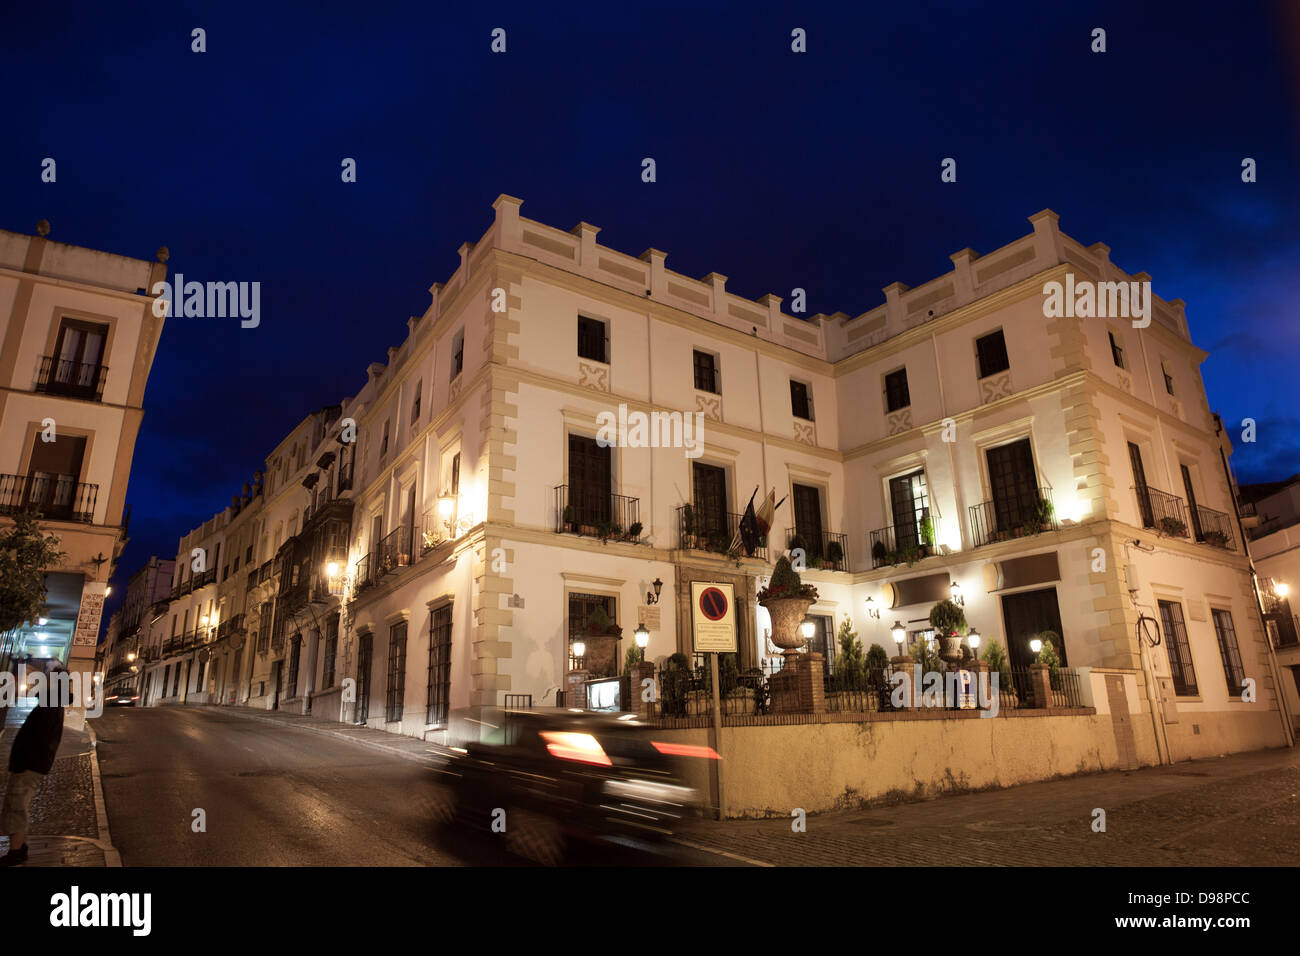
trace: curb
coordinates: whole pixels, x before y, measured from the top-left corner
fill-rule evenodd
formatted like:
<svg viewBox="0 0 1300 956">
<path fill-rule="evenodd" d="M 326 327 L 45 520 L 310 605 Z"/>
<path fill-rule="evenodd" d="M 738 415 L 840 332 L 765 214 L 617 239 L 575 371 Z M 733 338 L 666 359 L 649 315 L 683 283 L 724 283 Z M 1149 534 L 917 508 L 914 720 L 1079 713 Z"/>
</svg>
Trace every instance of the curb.
<svg viewBox="0 0 1300 956">
<path fill-rule="evenodd" d="M 119 851 L 113 846 L 106 809 L 106 804 L 102 784 L 102 780 L 97 751 L 98 744 L 97 736 L 87 720 L 85 727 L 91 743 L 91 761 L 92 781 L 98 832 L 98 845 L 103 849 L 106 867 L 120 869 L 123 865 Z"/>
<path fill-rule="evenodd" d="M 242 717 L 282 727 L 305 731 L 335 738 L 387 754 L 427 765 L 433 763 L 430 756 L 415 754 L 405 750 L 374 741 L 356 737 L 347 733 L 313 725 L 293 723 L 275 718 L 259 716 L 245 708 L 227 707 L 205 704 L 200 706 L 217 710 L 223 713 L 235 713 Z"/>
</svg>

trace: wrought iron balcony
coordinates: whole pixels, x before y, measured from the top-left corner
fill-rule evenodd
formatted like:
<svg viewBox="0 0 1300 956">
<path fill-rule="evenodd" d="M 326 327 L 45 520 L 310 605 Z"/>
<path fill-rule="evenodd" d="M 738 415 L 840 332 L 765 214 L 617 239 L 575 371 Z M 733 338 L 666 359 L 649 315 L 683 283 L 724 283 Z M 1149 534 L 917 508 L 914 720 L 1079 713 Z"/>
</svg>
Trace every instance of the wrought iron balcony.
<svg viewBox="0 0 1300 956">
<path fill-rule="evenodd" d="M 375 563 L 375 553 L 366 553 L 354 564 L 353 585 L 353 596 L 374 583 L 373 567 Z"/>
<path fill-rule="evenodd" d="M 797 547 L 804 548 L 807 567 L 827 570 L 848 570 L 848 535 L 823 530 L 815 533 L 786 528 L 786 547 L 791 550 Z"/>
<path fill-rule="evenodd" d="M 638 541 L 641 536 L 642 528 L 639 518 L 639 499 L 565 484 L 555 486 L 556 518 L 556 532 L 620 540 Z"/>
<path fill-rule="evenodd" d="M 0 475 L 0 513 L 9 515 L 28 510 L 35 512 L 43 519 L 93 523 L 99 485 L 73 481 L 70 476 L 41 475 Z"/>
<path fill-rule="evenodd" d="M 889 526 L 871 531 L 869 535 L 870 550 L 873 569 L 906 562 L 910 563 L 930 555 L 934 549 L 932 544 L 924 540 L 924 534 L 918 522 L 903 526 Z M 924 515 L 928 519 L 928 508 Z"/>
<path fill-rule="evenodd" d="M 1196 541 L 1227 550 L 1236 550 L 1230 515 L 1198 504 L 1191 511 L 1192 526 Z"/>
<path fill-rule="evenodd" d="M 1162 534 L 1173 537 L 1188 537 L 1187 519 L 1183 500 L 1177 496 L 1165 492 L 1150 486 L 1138 486 L 1133 489 L 1136 495 L 1140 513 L 1144 527 L 1158 530 Z"/>
<path fill-rule="evenodd" d="M 412 557 L 411 544 L 412 528 L 408 525 L 401 525 L 382 538 L 376 551 L 376 574 L 382 575 L 399 568 L 409 566 Z"/>
<path fill-rule="evenodd" d="M 974 548 L 990 543 L 1057 530 L 1058 526 L 1050 490 L 1033 486 L 1020 492 L 982 502 L 969 507 L 970 528 Z"/>
<path fill-rule="evenodd" d="M 731 554 L 731 544 L 736 540 L 743 515 L 731 513 L 701 511 L 690 505 L 682 505 L 677 509 L 678 547 L 682 549 L 707 551 L 722 554 Z M 753 556 L 767 562 L 769 542 L 764 535 L 760 540 Z M 744 556 L 743 543 L 739 553 Z"/>
<path fill-rule="evenodd" d="M 108 369 L 103 365 L 76 362 L 51 356 L 42 356 L 35 391 L 97 401 L 101 400 Z"/>
</svg>

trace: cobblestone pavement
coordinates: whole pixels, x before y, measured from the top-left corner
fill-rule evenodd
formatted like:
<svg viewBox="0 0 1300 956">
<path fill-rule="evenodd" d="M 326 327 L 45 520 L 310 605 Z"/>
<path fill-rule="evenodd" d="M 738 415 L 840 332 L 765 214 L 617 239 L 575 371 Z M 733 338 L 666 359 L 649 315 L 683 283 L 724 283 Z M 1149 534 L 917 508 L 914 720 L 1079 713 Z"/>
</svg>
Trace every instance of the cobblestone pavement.
<svg viewBox="0 0 1300 956">
<path fill-rule="evenodd" d="M 88 733 L 66 729 L 54 764 L 33 799 L 30 813 L 29 866 L 105 866 L 105 853 L 100 841 L 92 779 L 90 738 Z M 8 758 L 18 728 L 7 726 L 0 742 L 0 800 L 8 781 Z M 8 850 L 7 836 L 0 834 L 0 853 Z"/>
<path fill-rule="evenodd" d="M 1135 771 L 1095 774 L 983 793 L 946 797 L 922 803 L 808 816 L 806 833 L 793 832 L 790 820 L 704 821 L 682 835 L 682 842 L 770 865 L 879 866 L 905 865 L 1118 866 L 1300 866 L 1300 752 L 1273 750 Z M 1106 832 L 1092 832 L 1093 810 L 1105 810 Z"/>
</svg>

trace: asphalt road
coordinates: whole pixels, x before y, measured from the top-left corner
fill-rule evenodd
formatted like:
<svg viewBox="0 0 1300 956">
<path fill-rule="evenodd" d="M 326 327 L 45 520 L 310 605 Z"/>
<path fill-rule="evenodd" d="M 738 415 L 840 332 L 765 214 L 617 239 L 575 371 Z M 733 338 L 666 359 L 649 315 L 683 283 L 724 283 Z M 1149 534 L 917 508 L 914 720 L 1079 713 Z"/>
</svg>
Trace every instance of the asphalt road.
<svg viewBox="0 0 1300 956">
<path fill-rule="evenodd" d="M 217 709 L 164 708 L 111 708 L 95 722 L 105 798 L 113 840 L 126 866 L 372 866 L 523 865 L 505 851 L 498 836 L 439 832 L 430 822 L 429 771 L 422 764 L 331 737 L 280 727 Z M 578 849 L 570 861 L 576 864 L 621 865 L 736 865 L 736 859 L 675 845 L 669 855 L 621 847 Z M 195 832 L 196 810 L 204 811 L 206 832 Z"/>
</svg>

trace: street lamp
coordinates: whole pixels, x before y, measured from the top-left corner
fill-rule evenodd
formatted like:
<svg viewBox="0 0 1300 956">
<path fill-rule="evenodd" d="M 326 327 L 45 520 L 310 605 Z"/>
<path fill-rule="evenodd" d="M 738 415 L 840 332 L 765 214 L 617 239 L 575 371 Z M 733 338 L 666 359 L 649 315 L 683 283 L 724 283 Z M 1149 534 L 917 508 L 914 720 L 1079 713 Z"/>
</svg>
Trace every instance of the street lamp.
<svg viewBox="0 0 1300 956">
<path fill-rule="evenodd" d="M 973 653 L 975 659 L 978 659 L 978 650 L 981 643 L 981 636 L 976 628 L 972 627 L 967 636 L 968 643 Z"/>
<path fill-rule="evenodd" d="M 815 624 L 810 618 L 806 618 L 801 625 L 801 632 L 805 640 L 809 640 L 813 637 L 815 630 Z"/>
<path fill-rule="evenodd" d="M 661 579 L 656 578 L 652 584 L 653 588 L 653 594 L 647 592 L 646 601 L 646 605 L 653 605 L 658 603 L 663 583 Z"/>
<path fill-rule="evenodd" d="M 899 655 L 902 655 L 903 646 L 906 639 L 906 629 L 902 623 L 897 620 L 891 629 L 891 634 L 896 644 L 898 645 Z"/>
<path fill-rule="evenodd" d="M 650 634 L 644 623 L 640 623 L 634 632 L 635 642 L 640 652 L 641 661 L 645 661 L 645 653 L 648 645 Z"/>
<path fill-rule="evenodd" d="M 1036 657 L 1042 649 L 1042 642 L 1039 638 L 1034 638 L 1029 641 L 1029 644 L 1031 651 Z"/>
<path fill-rule="evenodd" d="M 581 669 L 582 659 L 585 655 L 586 646 L 583 640 L 577 640 L 572 643 L 572 651 L 576 667 Z"/>
</svg>

